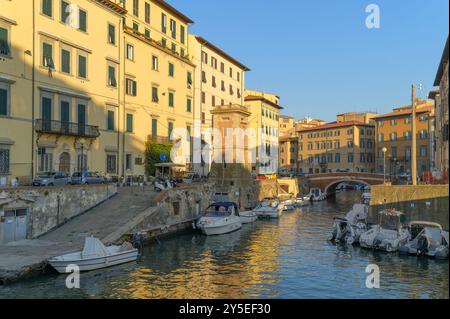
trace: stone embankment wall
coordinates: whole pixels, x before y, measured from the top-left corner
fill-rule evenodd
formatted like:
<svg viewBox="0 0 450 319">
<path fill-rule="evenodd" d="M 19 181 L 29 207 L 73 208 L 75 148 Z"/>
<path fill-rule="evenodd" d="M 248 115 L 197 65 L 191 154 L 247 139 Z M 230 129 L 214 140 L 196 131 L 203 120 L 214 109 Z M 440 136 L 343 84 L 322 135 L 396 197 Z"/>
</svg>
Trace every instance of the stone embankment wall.
<svg viewBox="0 0 450 319">
<path fill-rule="evenodd" d="M 117 187 L 111 184 L 109 185 L 97 185 L 75 186 L 53 187 L 38 188 L 34 187 L 12 188 L 0 189 L 0 218 L 4 216 L 4 212 L 10 210 L 28 208 L 27 225 L 27 238 L 32 239 L 42 235 L 103 202 L 113 196 L 117 193 Z M 2 234 L 0 234 L 0 239 L 2 238 Z"/>
<path fill-rule="evenodd" d="M 206 210 L 213 200 L 211 196 L 210 187 L 206 184 L 197 184 L 168 190 L 159 193 L 153 200 L 154 205 L 137 216 L 115 232 L 103 239 L 103 242 L 108 243 L 118 242 L 125 237 L 129 237 L 136 233 L 142 234 L 146 240 L 148 239 L 163 235 L 168 235 L 187 228 L 191 228 L 193 221 L 199 218 L 200 214 Z"/>
<path fill-rule="evenodd" d="M 408 185 L 395 186 L 377 185 L 371 187 L 371 201 L 370 206 L 369 222 L 377 222 L 378 212 L 384 209 L 394 208 L 406 214 L 409 220 L 420 220 L 437 222 L 441 224 L 445 229 L 449 228 L 449 185 L 420 185 L 416 186 Z"/>
</svg>

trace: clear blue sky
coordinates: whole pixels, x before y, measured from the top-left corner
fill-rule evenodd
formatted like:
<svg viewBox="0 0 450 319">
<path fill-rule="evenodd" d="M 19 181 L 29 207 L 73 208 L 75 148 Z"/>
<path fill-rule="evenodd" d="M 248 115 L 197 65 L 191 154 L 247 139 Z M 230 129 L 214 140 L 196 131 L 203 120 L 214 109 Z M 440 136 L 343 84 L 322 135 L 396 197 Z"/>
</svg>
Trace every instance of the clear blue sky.
<svg viewBox="0 0 450 319">
<path fill-rule="evenodd" d="M 230 0 L 222 1 L 200 0 L 167 0 L 195 21 L 190 32 L 203 36 L 223 49 L 252 69 L 247 75 L 247 88 L 262 90 L 278 94 L 285 109 L 283 113 L 299 117 L 308 116 L 333 121 L 337 113 L 347 111 L 370 111 L 387 112 L 393 107 L 409 103 L 411 82 L 423 83 L 424 95 L 432 88 L 439 61 L 448 35 L 449 11 L 449 0 L 281 0 L 277 1 L 261 0 Z M 378 4 L 381 11 L 381 29 L 366 29 L 365 22 L 367 15 L 364 8 L 371 3 Z"/>
</svg>

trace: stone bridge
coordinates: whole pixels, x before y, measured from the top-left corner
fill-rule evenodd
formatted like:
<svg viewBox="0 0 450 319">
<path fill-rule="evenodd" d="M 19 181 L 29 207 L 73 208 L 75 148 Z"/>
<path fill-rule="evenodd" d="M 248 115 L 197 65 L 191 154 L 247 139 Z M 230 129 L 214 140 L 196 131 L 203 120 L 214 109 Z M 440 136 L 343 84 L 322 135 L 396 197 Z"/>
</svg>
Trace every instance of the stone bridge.
<svg viewBox="0 0 450 319">
<path fill-rule="evenodd" d="M 336 186 L 341 183 L 345 182 L 349 182 L 358 183 L 366 185 L 376 185 L 383 184 L 384 181 L 383 174 L 365 173 L 326 173 L 322 174 L 311 174 L 304 177 L 307 181 L 309 189 L 314 188 L 319 188 L 324 193 L 328 195 L 333 195 L 336 191 Z"/>
</svg>

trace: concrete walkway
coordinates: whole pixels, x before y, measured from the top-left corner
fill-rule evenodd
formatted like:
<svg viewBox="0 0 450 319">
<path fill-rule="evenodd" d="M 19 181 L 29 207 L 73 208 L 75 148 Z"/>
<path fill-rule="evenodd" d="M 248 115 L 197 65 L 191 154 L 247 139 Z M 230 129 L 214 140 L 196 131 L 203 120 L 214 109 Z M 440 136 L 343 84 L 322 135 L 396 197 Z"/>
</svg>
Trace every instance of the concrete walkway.
<svg viewBox="0 0 450 319">
<path fill-rule="evenodd" d="M 28 240 L 11 243 L 4 245 L 0 245 L 0 282 L 14 280 L 19 278 L 36 268 L 49 258 L 54 256 L 81 249 L 84 243 L 85 236 L 93 235 L 101 239 L 105 238 L 110 234 L 116 231 L 130 220 L 151 206 L 155 194 L 152 188 L 131 187 L 129 188 L 119 188 L 116 196 L 82 215 L 77 217 L 51 232 L 35 240 Z"/>
</svg>

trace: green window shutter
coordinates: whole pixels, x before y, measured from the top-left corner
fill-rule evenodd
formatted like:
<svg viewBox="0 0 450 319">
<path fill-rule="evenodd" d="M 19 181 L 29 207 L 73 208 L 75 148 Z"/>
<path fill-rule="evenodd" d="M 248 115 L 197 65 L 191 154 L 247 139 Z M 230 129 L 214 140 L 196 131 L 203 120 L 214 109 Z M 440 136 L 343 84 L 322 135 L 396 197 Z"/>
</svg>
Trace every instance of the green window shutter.
<svg viewBox="0 0 450 319">
<path fill-rule="evenodd" d="M 173 129 L 173 124 L 174 123 L 170 122 L 168 124 L 168 138 L 170 139 Z"/>
<path fill-rule="evenodd" d="M 62 50 L 61 53 L 61 68 L 62 72 L 66 73 L 70 73 L 70 52 L 65 50 Z"/>
<path fill-rule="evenodd" d="M 78 58 L 78 76 L 82 78 L 87 78 L 87 68 L 86 57 L 80 55 Z"/>
<path fill-rule="evenodd" d="M 108 84 L 111 86 L 115 87 L 117 86 L 117 82 L 115 76 L 115 68 L 111 66 L 108 67 L 109 73 L 108 71 L 109 75 Z"/>
<path fill-rule="evenodd" d="M 188 98 L 187 101 L 187 112 L 191 112 L 191 98 Z"/>
<path fill-rule="evenodd" d="M 66 101 L 61 101 L 61 111 L 60 118 L 61 122 L 66 123 L 68 123 L 70 120 L 70 103 Z"/>
<path fill-rule="evenodd" d="M 0 88 L 0 116 L 7 116 L 8 114 L 7 106 L 8 94 L 7 90 L 5 89 Z"/>
<path fill-rule="evenodd" d="M 185 28 L 186 27 L 182 26 L 180 28 L 180 42 L 183 44 L 185 44 Z"/>
<path fill-rule="evenodd" d="M 149 3 L 145 3 L 145 21 L 146 23 L 150 23 L 150 5 Z"/>
<path fill-rule="evenodd" d="M 152 135 L 153 137 L 157 137 L 158 136 L 157 133 L 158 135 L 157 128 L 157 119 L 152 119 Z"/>
<path fill-rule="evenodd" d="M 174 94 L 171 92 L 169 92 L 169 105 L 170 107 L 174 107 Z"/>
<path fill-rule="evenodd" d="M 87 15 L 86 11 L 80 9 L 79 12 L 79 30 L 86 32 L 87 30 Z"/>
<path fill-rule="evenodd" d="M 151 36 L 150 30 L 146 28 L 145 31 L 144 35 L 146 36 L 144 37 L 150 38 Z"/>
<path fill-rule="evenodd" d="M 115 42 L 116 35 L 115 37 L 115 26 L 113 25 L 109 25 L 108 28 L 108 40 L 110 44 L 115 44 L 116 40 Z"/>
<path fill-rule="evenodd" d="M 9 50 L 8 37 L 8 30 L 4 28 L 0 28 L 0 54 L 7 55 L 9 55 L 10 49 Z"/>
<path fill-rule="evenodd" d="M 161 15 L 161 29 L 163 33 L 166 33 L 167 29 L 167 17 L 163 12 Z"/>
<path fill-rule="evenodd" d="M 63 1 L 61 1 L 61 22 L 64 23 L 69 22 L 68 20 L 70 13 L 68 11 L 69 4 L 67 2 Z"/>
<path fill-rule="evenodd" d="M 137 83 L 136 81 L 132 81 L 132 94 L 133 96 L 137 96 Z"/>
<path fill-rule="evenodd" d="M 173 77 L 174 75 L 174 65 L 171 63 L 169 63 L 169 76 Z"/>
<path fill-rule="evenodd" d="M 42 13 L 47 16 L 52 17 L 52 1 L 54 0 L 42 0 Z"/>
<path fill-rule="evenodd" d="M 132 133 L 133 131 L 133 114 L 127 114 L 127 132 Z"/>
<path fill-rule="evenodd" d="M 158 88 L 154 87 L 152 87 L 152 102 L 158 103 L 159 101 L 158 92 Z"/>
<path fill-rule="evenodd" d="M 110 130 L 114 130 L 114 112 L 112 111 L 108 111 L 107 116 L 107 129 Z"/>
</svg>

